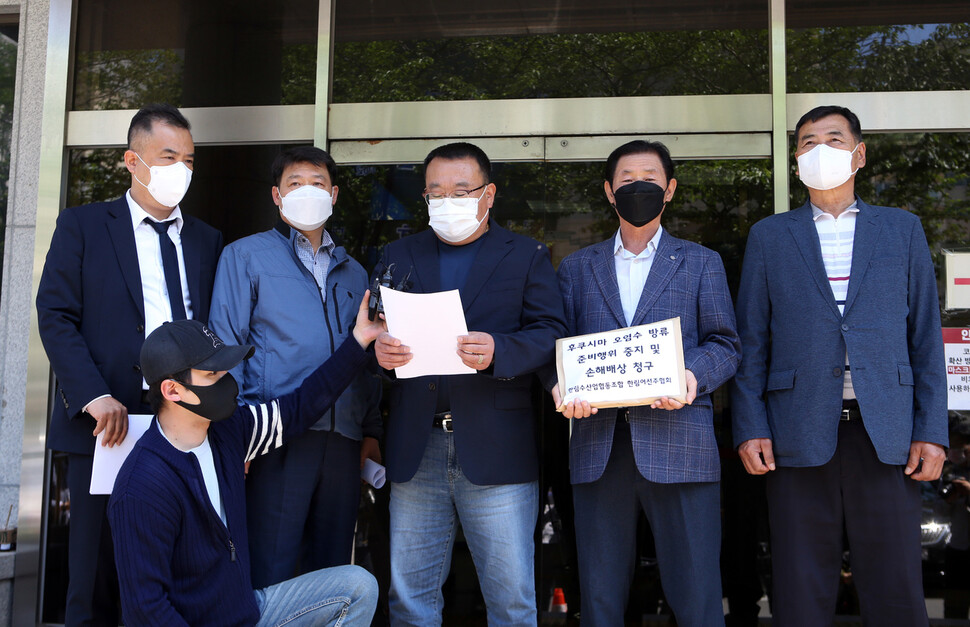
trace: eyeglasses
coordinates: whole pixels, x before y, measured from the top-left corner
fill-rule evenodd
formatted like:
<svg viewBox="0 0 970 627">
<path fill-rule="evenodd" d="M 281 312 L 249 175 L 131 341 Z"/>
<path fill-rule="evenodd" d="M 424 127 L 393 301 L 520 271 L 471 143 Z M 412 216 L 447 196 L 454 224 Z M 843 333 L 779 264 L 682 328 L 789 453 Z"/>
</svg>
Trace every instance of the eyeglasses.
<svg viewBox="0 0 970 627">
<path fill-rule="evenodd" d="M 485 183 L 475 188 L 467 190 L 455 190 L 449 194 L 435 193 L 428 193 L 423 196 L 424 200 L 429 204 L 433 201 L 441 201 L 446 198 L 457 199 L 461 199 L 468 198 L 473 193 L 486 187 L 489 183 Z"/>
</svg>

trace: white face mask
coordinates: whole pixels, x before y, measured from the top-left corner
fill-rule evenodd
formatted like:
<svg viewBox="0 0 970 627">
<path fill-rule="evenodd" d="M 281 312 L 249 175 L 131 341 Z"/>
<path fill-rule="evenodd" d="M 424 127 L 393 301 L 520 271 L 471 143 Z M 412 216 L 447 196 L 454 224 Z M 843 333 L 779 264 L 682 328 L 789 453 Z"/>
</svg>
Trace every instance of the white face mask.
<svg viewBox="0 0 970 627">
<path fill-rule="evenodd" d="M 192 171 L 181 161 L 165 166 L 150 166 L 135 152 L 137 158 L 150 170 L 150 182 L 146 185 L 135 176 L 135 180 L 144 186 L 155 200 L 164 207 L 176 207 L 184 196 L 191 184 Z"/>
<path fill-rule="evenodd" d="M 436 234 L 443 240 L 450 243 L 456 243 L 464 240 L 471 236 L 488 216 L 488 211 L 481 220 L 477 219 L 478 204 L 487 191 L 487 186 L 480 197 L 449 198 L 433 199 L 428 202 L 429 208 L 429 224 Z"/>
<path fill-rule="evenodd" d="M 281 214 L 290 225 L 300 231 L 312 231 L 323 225 L 332 214 L 332 196 L 327 190 L 311 185 L 304 185 L 281 197 Z"/>
<path fill-rule="evenodd" d="M 846 182 L 857 170 L 852 170 L 852 157 L 861 142 L 851 152 L 831 147 L 825 144 L 819 144 L 807 152 L 797 157 L 799 179 L 808 187 L 817 190 L 828 190 L 836 188 Z"/>
</svg>

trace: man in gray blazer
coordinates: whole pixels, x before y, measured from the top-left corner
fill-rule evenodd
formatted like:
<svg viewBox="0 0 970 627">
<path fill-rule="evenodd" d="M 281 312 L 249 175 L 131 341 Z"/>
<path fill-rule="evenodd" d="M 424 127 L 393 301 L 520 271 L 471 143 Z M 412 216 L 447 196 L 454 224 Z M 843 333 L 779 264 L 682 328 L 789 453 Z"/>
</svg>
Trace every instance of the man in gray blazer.
<svg viewBox="0 0 970 627">
<path fill-rule="evenodd" d="M 561 264 L 558 271 L 569 335 L 589 334 L 680 317 L 687 379 L 686 405 L 666 397 L 646 406 L 594 411 L 584 402 L 569 402 L 562 408 L 565 417 L 582 417 L 574 423 L 570 446 L 570 471 L 573 488 L 582 603 L 582 625 L 622 625 L 635 564 L 636 526 L 640 508 L 645 512 L 654 535 L 664 592 L 681 627 L 723 625 L 719 563 L 720 533 L 719 466 L 710 393 L 733 376 L 741 353 L 723 264 L 716 252 L 673 236 L 661 228 L 661 214 L 677 188 L 673 163 L 665 146 L 657 142 L 632 141 L 616 149 L 607 160 L 604 191 L 620 220 L 616 236 L 570 255 Z M 558 386 L 552 390 L 557 406 L 562 406 Z"/>
<path fill-rule="evenodd" d="M 835 610 L 844 527 L 851 551 L 851 566 L 865 624 L 903 626 L 928 624 L 921 581 L 919 481 L 939 478 L 948 436 L 945 373 L 936 279 L 926 239 L 917 216 L 899 209 L 867 205 L 854 194 L 855 173 L 867 163 L 858 117 L 843 107 L 828 106 L 815 108 L 800 119 L 795 130 L 798 173 L 809 192 L 809 202 L 793 211 L 768 217 L 753 226 L 749 234 L 736 310 L 744 357 L 731 392 L 735 442 L 748 473 L 768 474 L 767 487 L 772 546 L 775 625 L 830 625 Z"/>
</svg>

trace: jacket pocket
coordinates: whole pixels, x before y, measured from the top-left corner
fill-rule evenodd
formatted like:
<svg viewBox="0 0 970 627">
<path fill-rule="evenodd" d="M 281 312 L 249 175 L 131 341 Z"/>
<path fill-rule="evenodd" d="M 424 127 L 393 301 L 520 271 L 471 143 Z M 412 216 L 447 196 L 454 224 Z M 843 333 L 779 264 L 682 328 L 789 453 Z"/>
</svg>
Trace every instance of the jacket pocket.
<svg viewBox="0 0 970 627">
<path fill-rule="evenodd" d="M 796 370 L 791 370 L 769 372 L 767 380 L 766 391 L 774 391 L 792 389 L 794 385 Z"/>
<path fill-rule="evenodd" d="M 900 385 L 914 386 L 914 379 L 911 365 L 907 364 L 898 364 L 898 376 Z"/>
</svg>

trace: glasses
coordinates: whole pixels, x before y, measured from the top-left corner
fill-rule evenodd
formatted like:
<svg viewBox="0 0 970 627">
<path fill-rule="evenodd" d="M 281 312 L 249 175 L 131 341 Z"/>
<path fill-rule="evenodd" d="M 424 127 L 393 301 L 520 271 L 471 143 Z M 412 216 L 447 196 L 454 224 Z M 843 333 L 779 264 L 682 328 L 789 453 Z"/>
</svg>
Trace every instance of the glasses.
<svg viewBox="0 0 970 627">
<path fill-rule="evenodd" d="M 475 188 L 467 190 L 460 189 L 454 191 L 449 194 L 437 193 L 428 193 L 423 196 L 424 200 L 430 205 L 434 201 L 440 202 L 446 198 L 455 199 L 461 199 L 468 198 L 473 193 L 486 187 L 489 183 L 485 183 Z"/>
</svg>

